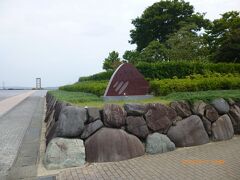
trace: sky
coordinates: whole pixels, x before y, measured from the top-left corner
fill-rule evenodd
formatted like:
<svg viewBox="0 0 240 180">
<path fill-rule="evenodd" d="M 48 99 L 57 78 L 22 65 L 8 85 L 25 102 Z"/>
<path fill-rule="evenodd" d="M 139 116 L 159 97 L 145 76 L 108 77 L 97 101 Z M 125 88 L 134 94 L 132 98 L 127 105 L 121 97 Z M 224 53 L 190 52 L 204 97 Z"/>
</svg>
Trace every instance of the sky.
<svg viewBox="0 0 240 180">
<path fill-rule="evenodd" d="M 158 1 L 150 0 L 70 0 L 0 0 L 0 89 L 3 83 L 6 86 L 20 86 L 35 87 L 35 78 L 41 77 L 43 87 L 52 87 L 59 86 L 76 82 L 79 77 L 94 74 L 102 71 L 102 63 L 109 53 L 114 50 L 119 52 L 121 57 L 125 50 L 131 50 L 137 47 L 128 43 L 130 39 L 129 32 L 133 27 L 131 20 L 141 15 L 144 10 L 149 6 Z M 240 10 L 240 0 L 188 0 L 195 8 L 195 12 L 207 12 L 206 17 L 212 20 L 220 17 L 220 14 L 232 10 Z"/>
</svg>

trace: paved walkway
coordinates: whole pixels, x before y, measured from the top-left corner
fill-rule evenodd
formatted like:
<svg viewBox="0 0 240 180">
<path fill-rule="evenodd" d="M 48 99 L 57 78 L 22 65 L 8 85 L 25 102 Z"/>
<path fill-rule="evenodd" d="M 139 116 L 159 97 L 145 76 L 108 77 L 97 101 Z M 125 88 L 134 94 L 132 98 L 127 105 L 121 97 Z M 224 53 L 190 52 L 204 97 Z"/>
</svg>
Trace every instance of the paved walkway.
<svg viewBox="0 0 240 180">
<path fill-rule="evenodd" d="M 140 180 L 138 179 L 155 180 L 207 180 L 240 180 L 240 136 L 235 136 L 232 140 L 210 143 L 204 145 L 186 148 L 179 148 L 174 151 L 162 154 L 154 155 L 147 155 L 129 160 L 118 162 L 91 164 L 89 166 L 81 168 L 74 168 L 61 171 L 57 176 L 57 180 L 74 180 L 81 179 L 79 180 L 98 179 L 133 179 Z"/>
<path fill-rule="evenodd" d="M 31 90 L 0 90 L 0 101 L 2 101 L 3 100 L 11 97 L 14 96 L 24 93 L 29 91 Z"/>
<path fill-rule="evenodd" d="M 37 91 L 27 91 L 27 92 L 19 94 L 15 96 L 10 97 L 6 99 L 0 101 L 0 116 L 1 116 L 5 113 L 6 113 L 22 101 L 35 92 Z"/>
<path fill-rule="evenodd" d="M 5 106 L 12 107 L 12 109 L 0 117 L 0 179 L 2 180 L 7 175 L 8 171 L 12 166 L 15 162 L 16 166 L 22 165 L 23 166 L 27 166 L 31 162 L 33 162 L 35 157 L 30 154 L 35 152 L 33 148 L 32 151 L 34 152 L 27 152 L 27 155 L 24 150 L 28 150 L 30 146 L 35 143 L 35 137 L 37 137 L 39 133 L 39 128 L 37 128 L 38 124 L 34 123 L 36 119 L 40 121 L 40 127 L 42 120 L 42 116 L 44 115 L 42 111 L 44 106 L 44 100 L 43 96 L 47 93 L 43 91 L 31 91 L 26 94 L 26 93 L 9 98 L 2 101 L 0 103 L 5 102 L 10 102 Z M 25 158 L 17 158 L 19 154 L 25 156 Z M 24 136 L 31 138 L 23 141 Z M 22 142 L 29 146 L 21 146 Z M 16 176 L 12 179 L 17 179 L 18 177 Z M 31 130 L 34 132 L 30 132 L 27 130 Z M 26 136 L 29 132 L 30 136 Z M 5 109 L 0 106 L 0 109 Z M 15 103 L 13 97 L 16 99 Z M 18 104 L 13 108 L 16 103 Z M 39 148 L 37 146 L 37 151 Z M 30 171 L 27 172 L 30 173 Z"/>
</svg>

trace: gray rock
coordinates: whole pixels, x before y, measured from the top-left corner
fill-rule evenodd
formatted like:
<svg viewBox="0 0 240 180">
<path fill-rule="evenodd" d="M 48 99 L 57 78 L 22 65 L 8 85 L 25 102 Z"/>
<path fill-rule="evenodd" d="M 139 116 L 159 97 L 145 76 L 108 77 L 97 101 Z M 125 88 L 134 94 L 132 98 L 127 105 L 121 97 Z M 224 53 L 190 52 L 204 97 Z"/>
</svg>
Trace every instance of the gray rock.
<svg viewBox="0 0 240 180">
<path fill-rule="evenodd" d="M 64 107 L 69 106 L 69 104 L 61 101 L 56 101 L 54 108 L 55 109 L 54 113 L 54 117 L 55 121 L 58 121 L 59 117 L 61 112 Z"/>
<path fill-rule="evenodd" d="M 183 118 L 179 116 L 178 116 L 173 120 L 172 125 L 175 126 L 176 126 L 177 121 L 181 121 Z"/>
<path fill-rule="evenodd" d="M 233 127 L 230 119 L 228 115 L 224 115 L 220 117 L 219 117 L 217 121 L 215 121 L 212 125 L 212 139 L 215 141 L 231 139 L 233 137 L 234 133 Z"/>
<path fill-rule="evenodd" d="M 206 131 L 209 136 L 211 136 L 212 132 L 212 125 L 210 121 L 206 118 L 203 116 L 202 119 L 203 124 Z"/>
<path fill-rule="evenodd" d="M 162 153 L 175 150 L 175 146 L 173 142 L 165 135 L 158 133 L 154 133 L 149 135 L 148 136 L 146 140 L 146 152 L 151 154 Z"/>
<path fill-rule="evenodd" d="M 87 107 L 86 110 L 87 110 L 87 114 L 88 118 L 87 117 L 88 121 L 86 122 L 90 123 L 95 121 L 101 119 L 100 116 L 100 110 L 97 108 L 91 107 Z"/>
<path fill-rule="evenodd" d="M 50 142 L 47 147 L 44 159 L 44 163 L 45 167 L 49 170 L 53 169 L 57 169 L 73 167 L 80 166 L 84 164 L 85 162 L 85 149 L 83 143 L 83 141 L 79 139 L 69 139 L 59 138 L 55 138 L 50 141 Z"/>
<path fill-rule="evenodd" d="M 192 104 L 192 110 L 195 115 L 203 116 L 204 114 L 206 105 L 207 105 L 204 101 L 201 100 L 199 101 L 194 102 L 193 106 Z"/>
<path fill-rule="evenodd" d="M 81 139 L 85 139 L 87 138 L 98 130 L 102 127 L 103 127 L 103 124 L 101 120 L 97 120 L 85 126 L 84 130 L 81 136 Z"/>
<path fill-rule="evenodd" d="M 235 135 L 236 134 L 240 134 L 240 107 L 236 105 L 234 105 L 230 107 L 229 114 L 230 119 L 231 119 L 234 130 Z"/>
<path fill-rule="evenodd" d="M 235 104 L 236 105 L 240 108 L 240 101 L 236 101 Z"/>
<path fill-rule="evenodd" d="M 140 140 L 135 136 L 127 133 L 123 130 L 119 129 L 105 128 L 101 128 L 101 129 L 88 138 L 85 142 L 86 154 L 86 160 L 89 162 L 104 162 L 119 161 L 128 159 L 140 156 L 144 154 L 144 147 Z"/>
<path fill-rule="evenodd" d="M 206 105 L 205 108 L 205 116 L 209 121 L 213 122 L 217 120 L 219 116 L 218 113 L 214 107 L 210 105 Z"/>
<path fill-rule="evenodd" d="M 220 99 L 216 99 L 211 102 L 212 106 L 213 105 L 220 115 L 227 114 L 229 111 L 229 104 L 222 98 L 218 98 Z"/>
<path fill-rule="evenodd" d="M 145 105 L 139 104 L 124 104 L 124 106 L 123 106 L 125 110 L 126 111 L 128 116 L 140 116 L 144 115 L 147 111 L 147 109 Z"/>
<path fill-rule="evenodd" d="M 145 115 L 147 124 L 148 127 L 155 132 L 158 131 L 164 133 L 166 133 L 169 128 L 170 127 L 177 116 L 175 110 L 167 106 L 162 105 L 162 104 L 157 103 L 155 104 L 149 104 L 147 105 L 148 111 Z"/>
<path fill-rule="evenodd" d="M 84 123 L 86 122 L 87 118 L 86 109 L 78 107 L 71 106 L 67 106 L 63 108 L 59 116 L 59 125 L 57 128 L 57 136 L 60 137 L 79 137 L 82 133 L 84 129 Z"/>
<path fill-rule="evenodd" d="M 120 128 L 120 127 L 125 125 L 126 117 L 127 113 L 123 110 L 121 106 L 114 104 L 105 104 L 104 107 L 103 111 L 104 121 L 105 126 L 110 127 L 116 128 Z"/>
<path fill-rule="evenodd" d="M 204 144 L 209 142 L 209 138 L 206 131 L 205 130 L 202 121 L 198 116 L 194 115 L 191 116 L 181 121 L 178 121 L 176 126 L 171 126 L 169 130 L 168 131 L 167 135 L 170 139 L 176 146 L 177 147 L 185 147 L 199 145 Z"/>
<path fill-rule="evenodd" d="M 128 116 L 126 120 L 127 127 L 127 131 L 134 135 L 135 135 L 140 138 L 146 138 L 149 133 L 149 132 L 145 119 L 141 116 Z"/>
<path fill-rule="evenodd" d="M 171 108 L 173 108 L 177 113 L 177 114 L 183 118 L 185 118 L 191 115 L 192 114 L 191 111 L 190 107 L 188 103 L 184 101 L 177 101 L 170 103 Z"/>
</svg>

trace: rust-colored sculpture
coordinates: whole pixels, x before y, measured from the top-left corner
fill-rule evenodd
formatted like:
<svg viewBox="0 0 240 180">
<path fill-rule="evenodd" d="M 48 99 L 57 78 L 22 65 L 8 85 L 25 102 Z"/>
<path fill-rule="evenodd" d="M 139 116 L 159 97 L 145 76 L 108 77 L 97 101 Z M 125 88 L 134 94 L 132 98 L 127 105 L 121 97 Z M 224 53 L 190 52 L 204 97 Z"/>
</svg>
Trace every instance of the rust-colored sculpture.
<svg viewBox="0 0 240 180">
<path fill-rule="evenodd" d="M 119 66 L 116 70 L 112 76 L 110 80 L 107 88 L 105 92 L 104 96 L 130 96 L 147 95 L 147 94 L 149 90 L 149 83 L 145 80 L 143 75 L 131 64 L 127 63 L 124 63 Z"/>
</svg>

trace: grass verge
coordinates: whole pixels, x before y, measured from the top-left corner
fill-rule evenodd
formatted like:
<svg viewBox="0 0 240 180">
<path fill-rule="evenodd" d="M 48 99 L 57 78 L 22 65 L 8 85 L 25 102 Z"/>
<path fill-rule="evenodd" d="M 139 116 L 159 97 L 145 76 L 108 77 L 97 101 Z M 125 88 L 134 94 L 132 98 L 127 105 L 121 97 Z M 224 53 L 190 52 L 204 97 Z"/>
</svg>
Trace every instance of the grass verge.
<svg viewBox="0 0 240 180">
<path fill-rule="evenodd" d="M 122 105 L 127 102 L 130 103 L 139 103 L 143 104 L 148 103 L 155 103 L 160 102 L 158 103 L 168 104 L 173 101 L 178 100 L 187 100 L 191 102 L 193 102 L 199 100 L 209 101 L 216 98 L 220 98 L 221 97 L 226 99 L 231 98 L 234 100 L 240 100 L 240 91 L 239 89 L 237 90 L 213 90 L 209 91 L 187 92 L 180 92 L 172 93 L 166 96 L 162 96 L 154 97 L 149 99 L 132 101 L 118 101 L 104 102 L 102 98 L 97 96 L 93 94 L 80 92 L 73 92 L 58 90 L 53 91 L 49 91 L 49 94 L 50 93 L 58 99 L 62 101 L 69 102 L 69 103 L 83 107 L 87 106 L 90 107 L 97 107 L 101 108 L 106 103 L 110 103 Z"/>
</svg>

